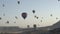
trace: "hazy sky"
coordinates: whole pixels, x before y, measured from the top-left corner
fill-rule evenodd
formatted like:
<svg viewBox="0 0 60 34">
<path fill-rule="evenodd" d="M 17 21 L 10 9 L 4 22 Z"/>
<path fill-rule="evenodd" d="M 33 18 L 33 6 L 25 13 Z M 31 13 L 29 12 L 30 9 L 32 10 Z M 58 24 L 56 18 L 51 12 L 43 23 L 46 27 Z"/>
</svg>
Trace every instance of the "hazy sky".
<svg viewBox="0 0 60 34">
<path fill-rule="evenodd" d="M 0 17 L 2 17 L 2 19 L 0 21 L 0 26 L 16 26 L 23 27 L 27 27 L 27 25 L 30 25 L 32 28 L 33 24 L 35 24 L 40 27 L 47 26 L 49 26 L 57 22 L 60 18 L 60 1 L 56 0 L 0 0 Z M 21 13 L 22 13 L 25 12 L 28 14 L 26 19 L 24 20 L 21 15 Z M 35 10 L 36 11 L 34 15 L 32 11 L 33 10 Z M 34 17 L 35 15 L 40 18 L 37 19 Z M 9 22 L 9 24 L 6 23 L 7 19 Z M 17 3 L 17 1 L 20 1 L 20 4 Z M 16 15 L 18 18 L 17 20 L 15 17 Z M 5 6 L 3 8 L 3 3 Z M 5 16 L 2 15 L 5 14 Z M 49 15 L 52 14 L 52 16 Z M 58 19 L 55 18 L 58 17 Z M 43 20 L 42 18 L 43 16 Z M 41 21 L 42 19 L 42 23 Z M 15 22 L 17 23 L 14 23 Z"/>
</svg>

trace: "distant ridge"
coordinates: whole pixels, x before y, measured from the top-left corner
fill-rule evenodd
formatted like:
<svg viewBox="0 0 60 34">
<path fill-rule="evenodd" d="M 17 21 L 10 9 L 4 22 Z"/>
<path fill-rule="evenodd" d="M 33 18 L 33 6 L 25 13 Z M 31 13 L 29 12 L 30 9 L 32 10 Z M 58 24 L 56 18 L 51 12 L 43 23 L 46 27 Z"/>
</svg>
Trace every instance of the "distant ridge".
<svg viewBox="0 0 60 34">
<path fill-rule="evenodd" d="M 0 32 L 16 32 L 20 30 L 22 29 L 17 26 L 8 26 L 10 27 L 6 26 L 0 26 Z"/>
<path fill-rule="evenodd" d="M 54 24 L 50 27 L 54 29 L 56 28 L 60 28 L 60 20 L 58 21 Z"/>
<path fill-rule="evenodd" d="M 54 24 L 50 26 L 42 27 L 38 28 L 44 30 L 50 29 L 51 30 L 58 28 L 60 28 L 60 20 L 58 21 Z"/>
</svg>

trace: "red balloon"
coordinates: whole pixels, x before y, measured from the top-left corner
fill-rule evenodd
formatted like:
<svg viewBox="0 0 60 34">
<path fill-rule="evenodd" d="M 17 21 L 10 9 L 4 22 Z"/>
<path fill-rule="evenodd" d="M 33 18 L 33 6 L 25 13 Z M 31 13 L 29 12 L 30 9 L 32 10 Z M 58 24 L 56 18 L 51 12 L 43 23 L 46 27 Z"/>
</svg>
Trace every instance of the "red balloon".
<svg viewBox="0 0 60 34">
<path fill-rule="evenodd" d="M 27 16 L 27 13 L 23 12 L 22 15 L 22 16 L 25 20 Z"/>
</svg>

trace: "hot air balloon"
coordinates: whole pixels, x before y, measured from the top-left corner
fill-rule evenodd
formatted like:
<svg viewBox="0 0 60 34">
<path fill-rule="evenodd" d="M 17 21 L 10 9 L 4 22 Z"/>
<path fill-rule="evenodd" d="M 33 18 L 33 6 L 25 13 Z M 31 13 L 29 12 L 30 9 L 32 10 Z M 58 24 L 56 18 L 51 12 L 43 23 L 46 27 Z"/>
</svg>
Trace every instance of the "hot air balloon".
<svg viewBox="0 0 60 34">
<path fill-rule="evenodd" d="M 14 23 L 16 23 L 15 21 Z"/>
<path fill-rule="evenodd" d="M 31 26 L 27 25 L 27 29 L 28 28 Z"/>
<path fill-rule="evenodd" d="M 42 18 L 43 20 L 43 17 Z"/>
<path fill-rule="evenodd" d="M 60 1 L 60 0 L 57 0 L 59 1 Z"/>
<path fill-rule="evenodd" d="M 32 10 L 33 14 L 35 13 L 35 10 Z"/>
<path fill-rule="evenodd" d="M 18 4 L 20 4 L 20 1 L 17 1 Z"/>
<path fill-rule="evenodd" d="M 56 19 L 58 19 L 57 16 Z"/>
<path fill-rule="evenodd" d="M 35 23 L 33 26 L 36 30 L 36 26 L 37 27 Z"/>
<path fill-rule="evenodd" d="M 52 14 L 49 16 L 54 16 Z"/>
<path fill-rule="evenodd" d="M 0 16 L 0 21 L 2 19 Z"/>
<path fill-rule="evenodd" d="M 16 19 L 19 19 L 17 18 L 19 17 L 15 16 Z"/>
<path fill-rule="evenodd" d="M 36 18 L 38 16 L 35 15 L 34 17 Z"/>
<path fill-rule="evenodd" d="M 6 7 L 4 6 L 6 5 L 2 4 L 3 7 Z"/>
<path fill-rule="evenodd" d="M 28 13 L 24 12 L 20 15 L 22 15 L 23 19 L 26 19 L 27 15 L 27 14 Z"/>
<path fill-rule="evenodd" d="M 40 18 L 35 15 L 34 17 L 38 19 L 38 18 Z"/>
<path fill-rule="evenodd" d="M 41 21 L 42 23 L 42 20 Z"/>
<path fill-rule="evenodd" d="M 5 22 L 8 23 L 9 23 L 9 21 Z"/>
<path fill-rule="evenodd" d="M 5 13 L 2 15 L 5 16 Z"/>
<path fill-rule="evenodd" d="M 40 17 L 35 17 L 38 19 Z"/>
</svg>

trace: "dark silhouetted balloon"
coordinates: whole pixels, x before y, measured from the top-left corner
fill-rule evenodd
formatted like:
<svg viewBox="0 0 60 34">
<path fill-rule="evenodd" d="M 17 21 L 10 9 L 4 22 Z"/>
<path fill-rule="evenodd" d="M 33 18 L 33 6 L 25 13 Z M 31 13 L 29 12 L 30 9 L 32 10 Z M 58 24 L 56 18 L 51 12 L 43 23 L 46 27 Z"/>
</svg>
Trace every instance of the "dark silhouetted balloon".
<svg viewBox="0 0 60 34">
<path fill-rule="evenodd" d="M 27 29 L 28 28 L 31 26 L 27 25 Z"/>
<path fill-rule="evenodd" d="M 24 12 L 23 11 L 22 16 L 25 20 L 27 16 L 27 14 L 28 13 Z"/>
<path fill-rule="evenodd" d="M 2 4 L 3 7 L 6 7 L 4 6 L 6 5 Z"/>
<path fill-rule="evenodd" d="M 43 17 L 42 18 L 43 20 Z"/>
<path fill-rule="evenodd" d="M 58 19 L 57 16 L 56 19 Z"/>
<path fill-rule="evenodd" d="M 34 17 L 36 18 L 38 16 L 35 15 Z"/>
<path fill-rule="evenodd" d="M 35 13 L 35 10 L 32 10 L 33 13 Z"/>
<path fill-rule="evenodd" d="M 2 19 L 0 16 L 0 21 Z"/>
<path fill-rule="evenodd" d="M 18 4 L 20 4 L 20 1 L 17 1 Z"/>
<path fill-rule="evenodd" d="M 38 18 L 40 18 L 35 15 L 34 17 L 38 19 Z"/>
<path fill-rule="evenodd" d="M 39 18 L 37 17 L 36 17 L 37 19 Z"/>
<path fill-rule="evenodd" d="M 5 13 L 2 15 L 5 16 Z"/>
<path fill-rule="evenodd" d="M 36 30 L 36 26 L 37 27 L 35 23 L 33 26 Z"/>
<path fill-rule="evenodd" d="M 60 0 L 57 0 L 59 1 L 60 1 Z"/>
<path fill-rule="evenodd" d="M 19 17 L 15 16 L 16 19 L 19 19 L 17 18 Z"/>
<path fill-rule="evenodd" d="M 9 21 L 5 22 L 8 23 L 9 23 Z"/>
<path fill-rule="evenodd" d="M 41 21 L 42 23 L 42 20 Z"/>
<path fill-rule="evenodd" d="M 49 16 L 54 16 L 52 14 Z"/>
<path fill-rule="evenodd" d="M 14 23 L 16 23 L 15 21 Z"/>
</svg>

